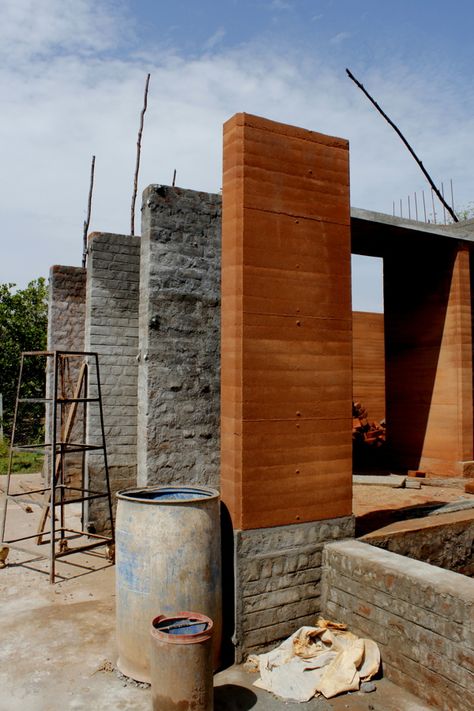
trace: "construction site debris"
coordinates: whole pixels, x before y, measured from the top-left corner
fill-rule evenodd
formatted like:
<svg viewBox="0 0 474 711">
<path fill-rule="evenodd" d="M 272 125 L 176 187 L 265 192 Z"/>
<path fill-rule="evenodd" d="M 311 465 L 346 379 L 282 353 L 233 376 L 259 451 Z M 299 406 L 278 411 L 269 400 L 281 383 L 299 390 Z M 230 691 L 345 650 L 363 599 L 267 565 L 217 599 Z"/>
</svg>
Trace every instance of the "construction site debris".
<svg viewBox="0 0 474 711">
<path fill-rule="evenodd" d="M 380 654 L 377 644 L 371 640 L 359 638 L 347 630 L 346 625 L 319 618 L 315 627 L 306 626 L 301 628 L 276 648 L 268 653 L 250 656 L 248 662 L 260 673 L 260 677 L 253 686 L 267 690 L 284 699 L 300 702 L 305 702 L 316 696 L 322 695 L 328 699 L 345 692 L 358 690 L 362 682 L 368 681 L 378 672 L 380 665 Z"/>
<path fill-rule="evenodd" d="M 353 476 L 353 484 L 364 485 L 370 485 L 387 486 L 393 488 L 403 488 L 406 484 L 407 479 L 405 476 L 392 474 L 386 475 L 361 475 L 357 474 Z"/>
<path fill-rule="evenodd" d="M 377 422 L 369 420 L 368 412 L 360 402 L 352 402 L 352 412 L 353 424 L 352 435 L 354 443 L 361 443 L 373 447 L 380 447 L 385 443 L 386 437 L 386 428 L 385 421 Z"/>
<path fill-rule="evenodd" d="M 378 422 L 370 420 L 368 412 L 360 402 L 352 402 L 352 416 L 353 420 L 352 433 L 353 453 L 354 465 L 363 469 L 383 466 L 385 459 L 386 427 L 384 421 Z"/>
<path fill-rule="evenodd" d="M 413 478 L 406 478 L 405 483 L 405 488 L 410 489 L 421 489 L 421 481 L 418 480 Z"/>
<path fill-rule="evenodd" d="M 0 568 L 5 568 L 7 564 L 6 561 L 7 558 L 10 550 L 8 546 L 0 546 Z"/>
</svg>

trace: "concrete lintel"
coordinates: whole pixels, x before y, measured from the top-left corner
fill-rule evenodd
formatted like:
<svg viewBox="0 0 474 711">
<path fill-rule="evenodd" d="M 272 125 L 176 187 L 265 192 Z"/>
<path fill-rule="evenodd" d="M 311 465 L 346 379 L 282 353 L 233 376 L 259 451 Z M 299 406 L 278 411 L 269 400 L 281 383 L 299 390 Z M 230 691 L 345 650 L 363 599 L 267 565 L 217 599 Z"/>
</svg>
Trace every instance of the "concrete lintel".
<svg viewBox="0 0 474 711">
<path fill-rule="evenodd" d="M 474 233 L 470 224 L 458 223 L 450 225 L 443 225 L 418 221 L 369 210 L 351 207 L 351 222 L 356 220 L 362 222 L 380 224 L 392 227 L 399 228 L 409 231 L 414 231 L 424 233 L 430 236 L 437 236 L 470 242 L 474 242 Z"/>
</svg>

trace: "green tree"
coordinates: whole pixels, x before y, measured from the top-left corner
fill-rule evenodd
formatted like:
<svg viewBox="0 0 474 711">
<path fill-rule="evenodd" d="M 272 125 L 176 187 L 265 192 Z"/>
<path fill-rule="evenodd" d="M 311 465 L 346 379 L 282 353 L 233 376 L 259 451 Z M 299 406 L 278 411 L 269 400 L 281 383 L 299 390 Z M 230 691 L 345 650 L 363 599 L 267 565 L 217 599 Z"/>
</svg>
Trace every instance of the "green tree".
<svg viewBox="0 0 474 711">
<path fill-rule="evenodd" d="M 47 284 L 43 277 L 31 281 L 25 289 L 15 289 L 15 283 L 0 284 L 0 392 L 3 396 L 3 416 L 4 433 L 6 437 L 10 437 L 14 410 L 21 351 L 46 350 L 47 336 Z M 24 374 L 24 385 L 21 392 L 22 397 L 40 397 L 44 395 L 45 363 L 43 358 L 30 359 Z M 28 406 L 22 415 L 18 434 L 23 438 L 38 439 L 42 434 L 44 407 L 33 404 Z"/>
<path fill-rule="evenodd" d="M 460 221 L 464 221 L 472 219 L 474 216 L 474 203 L 470 202 L 464 207 L 457 210 L 457 215 Z"/>
</svg>

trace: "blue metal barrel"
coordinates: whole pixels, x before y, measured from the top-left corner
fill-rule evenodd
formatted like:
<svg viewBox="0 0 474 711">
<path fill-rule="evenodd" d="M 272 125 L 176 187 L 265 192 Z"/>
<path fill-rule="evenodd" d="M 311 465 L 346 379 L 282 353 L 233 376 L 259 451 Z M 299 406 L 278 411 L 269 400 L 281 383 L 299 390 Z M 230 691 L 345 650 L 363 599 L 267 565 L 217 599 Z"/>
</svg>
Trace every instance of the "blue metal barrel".
<svg viewBox="0 0 474 711">
<path fill-rule="evenodd" d="M 214 623 L 213 646 L 214 667 L 218 665 L 221 638 L 222 620 L 221 558 L 219 493 L 213 489 L 191 486 L 162 486 L 124 490 L 118 493 L 116 528 L 116 630 L 119 655 L 117 665 L 122 673 L 139 681 L 150 682 L 150 623 L 158 615 L 172 616 L 183 610 L 194 610 L 210 618 Z"/>
</svg>

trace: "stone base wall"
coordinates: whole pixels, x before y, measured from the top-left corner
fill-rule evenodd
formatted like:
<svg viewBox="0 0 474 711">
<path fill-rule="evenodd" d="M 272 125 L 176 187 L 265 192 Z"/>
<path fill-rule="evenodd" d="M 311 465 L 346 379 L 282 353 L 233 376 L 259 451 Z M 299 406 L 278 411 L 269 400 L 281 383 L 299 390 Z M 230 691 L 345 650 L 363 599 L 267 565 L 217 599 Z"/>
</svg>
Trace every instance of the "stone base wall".
<svg viewBox="0 0 474 711">
<path fill-rule="evenodd" d="M 110 484 L 115 508 L 115 491 L 136 485 L 137 431 L 138 321 L 140 237 L 105 233 L 93 233 L 89 238 L 89 253 L 87 291 L 86 350 L 98 353 Z M 98 531 L 106 530 L 109 524 L 108 504 L 106 498 L 90 501 L 88 518 Z M 103 454 L 88 454 L 88 475 L 91 489 L 105 489 Z M 90 404 L 88 415 L 88 442 L 101 445 L 101 433 L 98 407 Z M 92 397 L 96 392 L 95 373 L 92 367 L 90 384 Z"/>
<path fill-rule="evenodd" d="M 352 632 L 376 641 L 381 651 L 384 674 L 394 682 L 414 693 L 435 708 L 445 711 L 469 711 L 474 708 L 474 581 L 464 576 L 356 541 L 326 544 L 323 555 L 322 612 L 328 618 L 348 624 Z"/>
<path fill-rule="evenodd" d="M 234 532 L 234 557 L 236 598 L 234 643 L 236 652 L 236 660 L 239 664 L 251 653 L 264 650 L 293 633 L 302 625 L 313 624 L 321 608 L 322 551 L 325 542 L 354 536 L 354 518 L 350 516 L 330 520 Z"/>
</svg>

